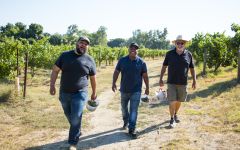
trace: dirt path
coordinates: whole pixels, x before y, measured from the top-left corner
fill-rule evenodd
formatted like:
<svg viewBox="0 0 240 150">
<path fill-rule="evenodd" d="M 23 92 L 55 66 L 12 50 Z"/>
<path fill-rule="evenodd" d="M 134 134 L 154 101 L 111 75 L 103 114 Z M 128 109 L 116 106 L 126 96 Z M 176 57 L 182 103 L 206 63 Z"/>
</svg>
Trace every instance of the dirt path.
<svg viewBox="0 0 240 150">
<path fill-rule="evenodd" d="M 133 140 L 127 135 L 127 131 L 121 130 L 122 122 L 120 107 L 119 101 L 118 103 L 119 108 L 116 109 L 109 108 L 109 104 L 117 98 L 111 90 L 108 89 L 99 95 L 100 103 L 99 108 L 94 112 L 90 113 L 90 131 L 83 131 L 83 136 L 81 136 L 80 141 L 77 145 L 79 149 L 108 150 L 144 150 L 167 149 L 194 149 L 192 150 L 201 149 L 236 149 L 236 150 L 240 149 L 240 137 L 238 133 L 219 131 L 219 127 L 214 128 L 219 124 L 215 124 L 212 117 L 204 114 L 212 109 L 213 105 L 217 105 L 217 102 L 209 102 L 210 100 L 200 106 L 195 101 L 186 102 L 181 106 L 180 115 L 181 122 L 177 124 L 176 128 L 170 130 L 168 127 L 169 118 L 168 105 L 164 103 L 152 108 L 149 108 L 143 105 L 139 112 L 138 124 L 137 130 L 139 131 L 139 135 L 137 139 Z M 57 138 L 46 140 L 36 145 L 41 145 L 43 146 L 31 148 L 29 149 L 33 149 L 56 150 L 54 149 L 66 150 L 68 146 L 66 139 L 68 136 L 68 132 L 66 129 L 65 131 L 59 132 Z M 156 63 L 151 65 L 149 75 L 151 82 L 151 90 L 153 91 L 158 87 L 157 83 L 159 72 L 156 68 L 160 65 Z M 190 115 L 185 112 L 190 110 L 194 111 Z M 201 114 L 194 114 L 194 112 L 201 112 Z"/>
<path fill-rule="evenodd" d="M 114 93 L 110 90 L 108 90 L 104 92 L 99 96 L 100 102 L 99 108 L 94 112 L 92 114 L 90 125 L 92 126 L 92 130 L 91 130 L 83 135 L 78 145 L 79 149 L 113 149 L 113 148 L 122 149 L 127 146 L 127 142 L 125 142 L 131 139 L 126 135 L 126 133 L 119 128 L 122 123 L 120 118 L 121 116 L 120 111 L 115 111 L 111 109 L 108 108 L 108 104 L 113 100 Z M 116 143 L 121 143 L 117 147 Z"/>
</svg>

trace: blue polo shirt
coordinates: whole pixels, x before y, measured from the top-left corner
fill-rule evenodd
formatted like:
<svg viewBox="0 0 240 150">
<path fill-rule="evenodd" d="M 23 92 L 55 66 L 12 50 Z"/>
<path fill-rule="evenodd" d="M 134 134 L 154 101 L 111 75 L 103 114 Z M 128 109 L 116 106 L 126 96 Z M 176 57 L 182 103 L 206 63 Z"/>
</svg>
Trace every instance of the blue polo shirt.
<svg viewBox="0 0 240 150">
<path fill-rule="evenodd" d="M 137 56 L 135 60 L 132 60 L 128 57 L 130 56 L 121 57 L 117 64 L 116 69 L 117 71 L 121 72 L 121 78 L 120 91 L 126 93 L 141 92 L 142 86 L 142 74 L 147 72 L 147 69 L 146 64 L 143 60 L 143 59 L 138 56 Z"/>
<path fill-rule="evenodd" d="M 188 72 L 189 68 L 194 68 L 193 60 L 192 59 L 192 55 L 188 50 L 184 50 L 184 52 L 180 55 L 176 52 L 176 48 L 172 50 L 167 52 L 166 55 L 165 59 L 163 63 L 164 66 L 168 66 L 168 76 L 167 83 L 171 84 L 186 85 L 187 85 Z"/>
</svg>

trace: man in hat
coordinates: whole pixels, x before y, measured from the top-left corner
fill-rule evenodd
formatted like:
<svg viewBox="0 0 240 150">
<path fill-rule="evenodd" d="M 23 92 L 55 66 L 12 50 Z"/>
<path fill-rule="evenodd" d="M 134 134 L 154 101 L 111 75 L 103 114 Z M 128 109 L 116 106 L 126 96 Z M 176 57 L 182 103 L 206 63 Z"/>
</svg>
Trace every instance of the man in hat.
<svg viewBox="0 0 240 150">
<path fill-rule="evenodd" d="M 137 43 L 131 43 L 129 47 L 129 53 L 127 56 L 120 58 L 120 59 L 117 64 L 113 75 L 112 90 L 115 92 L 117 89 L 116 82 L 118 78 L 120 71 L 121 73 L 121 82 L 120 86 L 121 98 L 121 106 L 123 121 L 123 129 L 126 129 L 128 127 L 129 131 L 129 135 L 133 138 L 137 138 L 137 134 L 135 129 L 136 127 L 137 118 L 138 112 L 138 108 L 140 100 L 142 87 L 142 79 L 143 79 L 146 87 L 145 92 L 145 94 L 149 95 L 149 82 L 146 63 L 137 55 L 139 47 Z M 130 100 L 130 110 L 128 110 L 128 104 Z"/>
<path fill-rule="evenodd" d="M 86 52 L 91 41 L 86 37 L 80 37 L 76 43 L 76 49 L 68 51 L 63 52 L 57 60 L 54 65 L 52 71 L 50 83 L 50 94 L 55 96 L 56 91 L 55 84 L 58 74 L 60 71 L 62 72 L 60 84 L 60 88 L 59 99 L 62 105 L 63 110 L 66 117 L 70 125 L 69 135 L 68 142 L 70 145 L 70 149 L 75 150 L 81 134 L 81 125 L 83 109 L 86 101 L 88 98 L 88 78 L 90 78 L 91 86 L 92 90 L 91 97 L 92 101 L 96 99 L 96 66 L 94 61 L 92 57 L 87 54 Z"/>
<path fill-rule="evenodd" d="M 171 128 L 175 127 L 175 123 L 181 122 L 180 121 L 177 114 L 182 102 L 186 101 L 187 95 L 187 87 L 188 71 L 190 68 L 190 72 L 192 76 L 193 81 L 192 84 L 192 88 L 195 89 L 196 87 L 196 78 L 193 61 L 192 55 L 189 51 L 185 49 L 185 46 L 188 41 L 183 39 L 181 35 L 180 35 L 172 42 L 175 44 L 175 48 L 172 50 L 167 52 L 165 57 L 161 71 L 159 84 L 161 89 L 164 85 L 163 81 L 163 77 L 167 67 L 168 67 L 167 90 L 167 97 L 169 101 L 170 120 L 170 124 L 169 127 Z"/>
</svg>

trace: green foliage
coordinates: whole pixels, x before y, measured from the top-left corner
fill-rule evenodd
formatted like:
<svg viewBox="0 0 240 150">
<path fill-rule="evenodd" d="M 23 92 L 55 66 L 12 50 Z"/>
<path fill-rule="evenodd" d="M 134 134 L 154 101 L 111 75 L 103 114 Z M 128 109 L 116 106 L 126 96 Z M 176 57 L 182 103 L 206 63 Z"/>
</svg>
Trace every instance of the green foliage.
<svg viewBox="0 0 240 150">
<path fill-rule="evenodd" d="M 50 44 L 55 45 L 61 45 L 61 44 L 63 41 L 63 36 L 57 33 L 55 34 L 51 36 L 50 35 L 49 42 Z"/>
<path fill-rule="evenodd" d="M 13 39 L 15 38 L 9 38 L 5 37 L 0 40 L 4 42 L 0 42 L 0 78 L 7 77 L 13 77 L 16 69 L 17 69 L 17 49 L 19 52 L 19 62 L 20 66 L 23 66 L 23 59 L 21 59 L 23 55 L 23 51 L 24 47 L 21 42 L 22 41 L 16 40 Z"/>
<path fill-rule="evenodd" d="M 143 32 L 140 30 L 139 29 L 134 31 L 133 34 L 133 36 L 128 40 L 127 45 L 132 42 L 136 42 L 142 47 L 144 47 L 152 49 L 169 49 L 170 45 L 169 44 L 170 42 L 166 40 L 167 32 L 168 34 L 167 28 L 164 28 L 163 32 L 158 30 L 151 30 L 148 32 Z"/>
<path fill-rule="evenodd" d="M 107 44 L 108 46 L 113 48 L 114 47 L 123 47 L 126 41 L 124 41 L 126 40 L 121 38 L 117 38 L 115 39 L 111 39 Z"/>
<path fill-rule="evenodd" d="M 43 29 L 42 25 L 34 23 L 33 23 L 29 25 L 29 27 L 26 32 L 26 36 L 27 38 L 31 38 L 35 40 L 38 40 L 42 38 L 43 36 Z"/>
<path fill-rule="evenodd" d="M 107 46 L 107 34 L 106 32 L 107 28 L 103 26 L 100 26 L 97 32 L 91 34 L 90 37 L 91 45 L 96 46 L 96 45 Z"/>
<path fill-rule="evenodd" d="M 240 25 L 233 23 L 231 27 L 232 31 L 236 32 L 235 33 L 234 37 L 232 38 L 231 39 L 230 45 L 232 50 L 233 50 L 233 54 L 234 56 L 238 56 L 238 51 L 240 48 Z M 237 66 L 238 62 L 238 61 L 237 57 L 234 57 L 235 66 Z"/>
<path fill-rule="evenodd" d="M 204 35 L 202 34 L 197 33 L 194 38 L 193 38 L 189 47 L 188 48 L 193 54 L 194 59 L 199 63 L 199 62 L 203 62 L 204 58 L 204 51 L 205 53 L 206 61 L 208 68 L 213 68 L 215 72 L 217 71 L 220 66 L 228 66 L 232 65 L 235 66 L 234 59 L 236 59 L 236 56 L 233 50 L 230 45 L 231 43 L 231 39 L 230 37 L 226 37 L 224 33 L 214 33 L 213 35 L 209 34 Z"/>
</svg>

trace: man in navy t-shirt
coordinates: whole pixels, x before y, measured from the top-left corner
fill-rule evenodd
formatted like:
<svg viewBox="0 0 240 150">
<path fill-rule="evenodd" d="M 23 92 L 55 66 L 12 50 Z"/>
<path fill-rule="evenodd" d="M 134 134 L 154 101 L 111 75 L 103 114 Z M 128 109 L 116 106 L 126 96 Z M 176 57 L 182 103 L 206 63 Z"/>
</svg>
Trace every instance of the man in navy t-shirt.
<svg viewBox="0 0 240 150">
<path fill-rule="evenodd" d="M 121 58 L 118 62 L 114 72 L 113 77 L 112 90 L 115 92 L 117 89 L 116 82 L 118 78 L 120 71 L 121 73 L 121 82 L 120 86 L 121 98 L 121 107 L 123 120 L 124 124 L 123 125 L 123 129 L 126 129 L 128 125 L 129 132 L 129 134 L 132 138 L 136 138 L 137 136 L 135 128 L 136 128 L 136 124 L 139 104 L 141 95 L 142 84 L 142 80 L 143 78 L 146 86 L 145 93 L 145 94 L 149 95 L 149 81 L 147 72 L 147 68 L 146 64 L 137 54 L 139 46 L 135 43 L 131 43 L 129 47 L 129 54 L 126 56 Z M 130 100 L 130 110 L 128 110 L 128 104 Z"/>
</svg>

